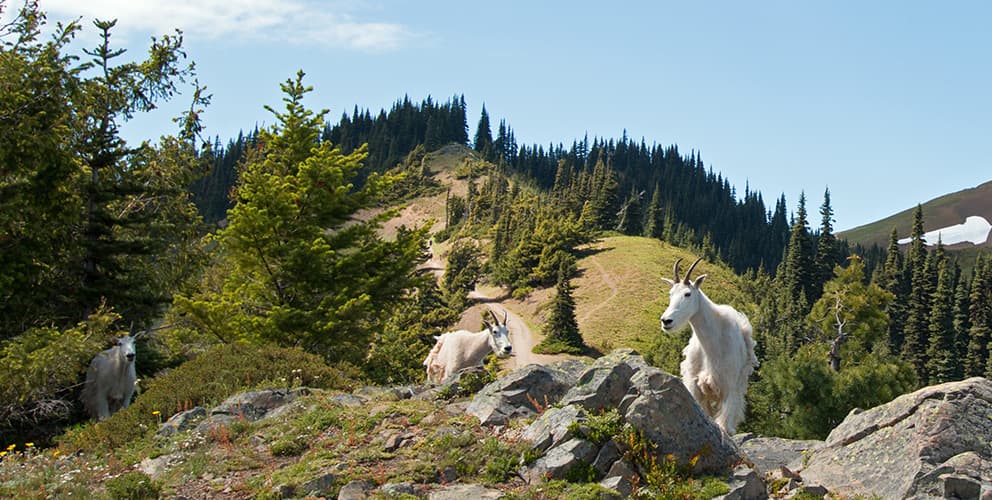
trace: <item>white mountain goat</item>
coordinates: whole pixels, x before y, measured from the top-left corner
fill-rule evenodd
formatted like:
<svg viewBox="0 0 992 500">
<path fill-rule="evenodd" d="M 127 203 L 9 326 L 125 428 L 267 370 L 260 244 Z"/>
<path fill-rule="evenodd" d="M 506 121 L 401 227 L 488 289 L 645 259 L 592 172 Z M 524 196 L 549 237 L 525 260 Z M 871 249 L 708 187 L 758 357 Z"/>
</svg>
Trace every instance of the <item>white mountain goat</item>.
<svg viewBox="0 0 992 500">
<path fill-rule="evenodd" d="M 461 330 L 445 333 L 438 337 L 436 343 L 423 363 L 426 367 L 428 381 L 439 383 L 451 375 L 465 368 L 482 365 L 485 357 L 491 352 L 500 358 L 510 357 L 512 350 L 507 323 L 508 313 L 504 313 L 504 319 L 501 323 L 491 309 L 489 313 L 494 323 L 483 320 L 485 328 L 482 332 L 470 332 L 466 330 Z"/>
<path fill-rule="evenodd" d="M 669 306 L 661 317 L 663 331 L 677 331 L 688 323 L 692 330 L 692 336 L 683 351 L 684 359 L 680 365 L 680 373 L 683 383 L 705 412 L 727 433 L 733 435 L 738 424 L 744 419 L 745 401 L 748 379 L 758 362 L 754 353 L 755 344 L 752 338 L 752 326 L 745 315 L 728 305 L 714 303 L 699 289 L 706 275 L 702 275 L 690 283 L 690 275 L 701 259 L 694 261 L 682 281 L 679 276 L 679 263 L 681 259 L 676 260 L 674 267 L 674 280 L 662 279 L 671 285 Z"/>
<path fill-rule="evenodd" d="M 89 365 L 85 385 L 80 397 L 87 411 L 93 419 L 103 420 L 109 417 L 112 413 L 129 406 L 135 389 L 136 375 L 134 363 L 135 357 L 135 337 L 127 335 L 116 339 L 115 346 L 96 355 Z"/>
</svg>

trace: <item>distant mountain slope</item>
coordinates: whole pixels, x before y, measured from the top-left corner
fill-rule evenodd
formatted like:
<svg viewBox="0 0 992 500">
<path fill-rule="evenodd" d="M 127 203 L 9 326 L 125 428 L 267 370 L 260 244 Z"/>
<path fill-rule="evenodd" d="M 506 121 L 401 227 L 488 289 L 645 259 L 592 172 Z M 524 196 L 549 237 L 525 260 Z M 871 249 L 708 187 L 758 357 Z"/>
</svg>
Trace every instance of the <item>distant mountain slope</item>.
<svg viewBox="0 0 992 500">
<path fill-rule="evenodd" d="M 992 224 L 992 180 L 973 188 L 966 189 L 939 197 L 922 204 L 924 219 L 924 231 L 931 233 L 927 244 L 935 245 L 937 241 L 936 232 L 940 231 L 941 239 L 950 251 L 962 251 L 969 255 L 978 248 L 992 248 L 992 236 L 986 235 L 985 240 L 977 244 L 959 239 L 955 239 L 954 235 L 975 235 L 976 231 L 963 231 L 953 226 L 963 225 L 969 217 L 979 217 Z M 845 239 L 850 243 L 868 246 L 875 244 L 883 248 L 887 246 L 892 228 L 896 228 L 900 239 L 906 238 L 910 235 L 915 207 L 914 206 L 884 219 L 839 233 L 839 237 Z M 972 218 L 967 227 L 982 227 L 982 222 Z"/>
</svg>

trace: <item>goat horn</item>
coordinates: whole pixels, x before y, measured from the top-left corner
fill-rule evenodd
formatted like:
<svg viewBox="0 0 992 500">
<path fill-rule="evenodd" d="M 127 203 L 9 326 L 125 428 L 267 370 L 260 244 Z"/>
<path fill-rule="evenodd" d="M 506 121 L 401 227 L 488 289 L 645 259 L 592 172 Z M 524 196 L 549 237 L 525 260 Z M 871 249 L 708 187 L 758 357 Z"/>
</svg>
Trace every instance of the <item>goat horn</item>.
<svg viewBox="0 0 992 500">
<path fill-rule="evenodd" d="M 692 264 L 687 272 L 684 283 L 688 285 L 690 281 L 690 277 L 693 270 L 696 266 L 702 259 L 704 258 L 700 257 Z"/>
<path fill-rule="evenodd" d="M 508 317 L 508 310 L 504 310 L 504 316 L 503 325 L 507 325 Z"/>
<path fill-rule="evenodd" d="M 496 325 L 499 325 L 500 323 L 498 319 L 492 309 L 489 309 L 490 316 L 491 316 L 493 320 Z"/>
<path fill-rule="evenodd" d="M 674 269 L 674 279 L 675 283 L 680 281 L 679 272 L 679 264 L 682 259 L 683 258 L 679 258 L 675 260 Z"/>
</svg>

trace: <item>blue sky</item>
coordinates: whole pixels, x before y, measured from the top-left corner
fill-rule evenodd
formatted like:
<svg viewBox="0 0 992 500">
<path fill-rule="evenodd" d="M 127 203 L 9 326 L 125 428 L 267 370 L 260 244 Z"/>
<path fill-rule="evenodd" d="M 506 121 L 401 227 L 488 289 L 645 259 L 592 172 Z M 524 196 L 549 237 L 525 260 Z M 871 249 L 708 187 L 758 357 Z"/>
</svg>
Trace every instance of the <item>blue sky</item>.
<svg viewBox="0 0 992 500">
<path fill-rule="evenodd" d="M 273 123 L 263 104 L 281 108 L 279 85 L 301 68 L 315 89 L 306 103 L 313 108 L 330 108 L 333 121 L 356 106 L 379 111 L 405 95 L 418 102 L 431 94 L 436 101 L 464 93 L 471 135 L 484 102 L 495 124 L 504 117 L 522 144 L 570 143 L 581 136 L 618 137 L 625 131 L 633 138 L 700 152 L 704 161 L 741 191 L 747 186 L 762 193 L 768 206 L 783 193 L 792 212 L 804 190 L 814 228 L 825 188 L 830 189 L 837 231 L 871 222 L 939 196 L 992 180 L 988 147 L 992 140 L 992 3 L 979 1 L 683 2 L 544 2 L 508 0 L 489 2 L 367 0 L 40 0 L 52 20 L 83 16 L 86 30 L 77 47 L 93 44 L 92 18 L 119 18 L 114 39 L 136 56 L 147 48 L 149 37 L 182 28 L 187 51 L 214 100 L 203 117 L 207 134 L 227 140 L 240 130 Z M 180 96 L 178 103 L 127 124 L 126 135 L 133 140 L 171 132 L 170 117 L 185 103 Z"/>
</svg>

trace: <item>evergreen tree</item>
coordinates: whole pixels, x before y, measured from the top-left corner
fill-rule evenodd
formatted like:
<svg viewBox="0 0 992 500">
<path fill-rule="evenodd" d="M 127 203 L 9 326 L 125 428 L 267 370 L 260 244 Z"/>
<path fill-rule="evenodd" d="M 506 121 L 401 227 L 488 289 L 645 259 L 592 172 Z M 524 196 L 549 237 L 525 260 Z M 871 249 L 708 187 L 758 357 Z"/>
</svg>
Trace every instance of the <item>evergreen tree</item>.
<svg viewBox="0 0 992 500">
<path fill-rule="evenodd" d="M 474 138 L 473 145 L 475 151 L 479 152 L 484 159 L 493 160 L 493 140 L 489 116 L 484 103 L 482 109 Z"/>
<path fill-rule="evenodd" d="M 970 330 L 971 326 L 969 313 L 970 303 L 970 281 L 964 277 L 955 259 L 953 265 L 955 272 L 954 280 L 956 284 L 954 295 L 953 342 L 953 351 L 952 360 L 953 372 L 950 377 L 951 380 L 958 380 L 964 378 L 965 363 L 967 359 Z"/>
<path fill-rule="evenodd" d="M 992 338 L 992 262 L 986 255 L 979 255 L 973 270 L 969 301 L 969 331 L 968 340 L 964 362 L 964 377 L 981 376 L 986 373 L 986 364 L 990 355 L 989 343 Z"/>
<path fill-rule="evenodd" d="M 360 364 L 393 308 L 403 303 L 422 280 L 414 277 L 415 265 L 424 259 L 426 226 L 415 230 L 400 230 L 393 241 L 384 241 L 376 232 L 395 212 L 387 211 L 366 221 L 355 221 L 354 213 L 369 206 L 395 179 L 371 174 L 361 189 L 352 189 L 350 182 L 362 166 L 364 148 L 346 155 L 327 141 L 318 141 L 324 111 L 317 113 L 303 107 L 302 98 L 313 89 L 303 85 L 303 71 L 280 86 L 285 94 L 285 113 L 268 108 L 277 118 L 277 125 L 260 133 L 260 149 L 244 163 L 237 188 L 235 206 L 229 213 L 230 224 L 216 235 L 220 253 L 221 283 L 192 296 L 177 297 L 176 306 L 190 317 L 198 327 L 227 342 L 237 339 L 300 346 L 333 360 Z"/>
<path fill-rule="evenodd" d="M 663 209 L 661 203 L 661 193 L 658 185 L 656 184 L 647 210 L 645 226 L 644 227 L 644 236 L 652 238 L 662 239 L 663 235 L 662 231 L 664 222 L 663 219 Z"/>
<path fill-rule="evenodd" d="M 916 381 L 912 366 L 887 352 L 885 305 L 893 297 L 877 285 L 864 285 L 864 264 L 855 257 L 847 268 L 836 268 L 836 277 L 825 284 L 823 295 L 812 307 L 807 319 L 813 333 L 811 342 L 802 346 L 793 353 L 787 352 L 767 358 L 760 367 L 758 380 L 749 391 L 747 428 L 758 432 L 804 439 L 823 438 L 844 419 L 853 408 L 872 407 L 889 401 L 915 387 Z M 831 369 L 831 362 L 835 363 L 836 369 Z"/>
<path fill-rule="evenodd" d="M 956 340 L 953 322 L 954 318 L 954 271 L 944 255 L 942 245 L 938 242 L 937 250 L 934 254 L 935 266 L 939 276 L 937 285 L 931 298 L 931 308 L 929 320 L 929 339 L 926 353 L 927 363 L 926 371 L 928 377 L 927 383 L 932 385 L 949 381 L 955 378 L 955 366 L 960 363 L 956 350 Z"/>
<path fill-rule="evenodd" d="M 641 235 L 643 231 L 641 199 L 644 193 L 643 191 L 638 192 L 635 187 L 631 192 L 623 206 L 618 217 L 617 230 L 622 233 L 628 235 Z"/>
<path fill-rule="evenodd" d="M 572 294 L 573 286 L 569 277 L 573 273 L 574 259 L 560 262 L 556 287 L 556 294 L 553 300 L 548 318 L 543 327 L 543 332 L 546 338 L 534 348 L 534 352 L 543 353 L 559 353 L 563 352 L 578 354 L 582 352 L 584 345 L 575 315 L 575 303 Z"/>
<path fill-rule="evenodd" d="M 24 7 L 0 33 L 0 182 L 0 340 L 7 340 L 34 326 L 49 324 L 71 326 L 78 318 L 78 312 L 67 308 L 65 293 L 77 284 L 78 271 L 72 269 L 78 243 L 73 227 L 79 225 L 78 214 L 82 212 L 82 194 L 78 188 L 80 174 L 72 148 L 73 122 L 72 91 L 76 86 L 79 68 L 74 68 L 74 59 L 65 53 L 80 26 L 74 22 L 56 29 L 47 43 L 40 40 L 45 17 L 35 8 Z"/>
<path fill-rule="evenodd" d="M 902 349 L 903 358 L 911 362 L 916 370 L 919 380 L 924 381 L 928 380 L 926 372 L 926 349 L 929 330 L 929 316 L 931 311 L 928 260 L 924 238 L 922 209 L 919 204 L 914 214 L 911 245 L 906 260 L 906 265 L 910 279 L 910 284 Z"/>
<path fill-rule="evenodd" d="M 885 290 L 892 294 L 894 298 L 888 305 L 887 310 L 889 317 L 889 344 L 891 352 L 901 352 L 908 305 L 904 265 L 898 242 L 898 231 L 893 227 L 888 246 L 886 260 L 882 269 L 879 285 Z"/>
<path fill-rule="evenodd" d="M 824 200 L 820 209 L 821 221 L 814 261 L 815 277 L 811 291 L 811 300 L 817 300 L 824 284 L 833 277 L 833 268 L 840 263 L 837 239 L 833 232 L 833 210 L 830 203 L 830 193 L 828 188 L 824 194 Z"/>
<path fill-rule="evenodd" d="M 788 245 L 786 249 L 785 258 L 782 264 L 783 268 L 781 275 L 789 297 L 796 301 L 802 294 L 807 298 L 814 296 L 812 292 L 814 285 L 814 250 L 807 220 L 805 205 L 805 196 L 801 193 L 797 214 L 793 223 Z"/>
<path fill-rule="evenodd" d="M 482 267 L 479 257 L 481 250 L 473 243 L 468 240 L 459 240 L 453 244 L 449 253 L 446 268 L 442 280 L 442 288 L 448 296 L 448 302 L 455 310 L 461 310 L 467 305 L 468 295 L 474 288 L 482 274 Z"/>
</svg>

